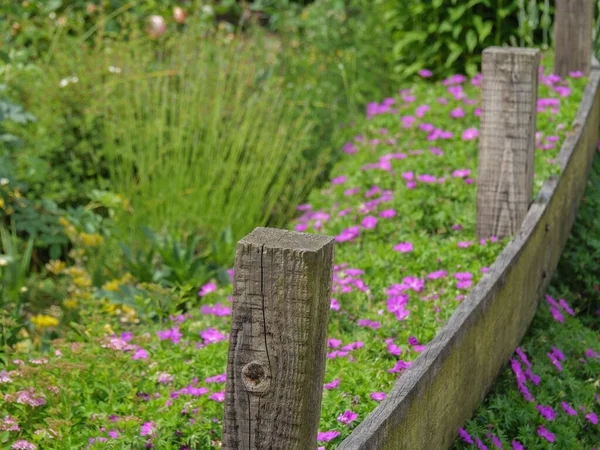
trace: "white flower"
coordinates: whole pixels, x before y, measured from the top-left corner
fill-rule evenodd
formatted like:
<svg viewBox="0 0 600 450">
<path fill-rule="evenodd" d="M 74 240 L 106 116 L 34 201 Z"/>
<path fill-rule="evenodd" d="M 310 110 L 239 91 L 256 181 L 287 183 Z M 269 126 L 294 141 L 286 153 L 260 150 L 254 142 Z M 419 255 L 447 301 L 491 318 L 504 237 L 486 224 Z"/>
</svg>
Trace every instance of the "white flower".
<svg viewBox="0 0 600 450">
<path fill-rule="evenodd" d="M 4 186 L 8 184 L 9 184 L 9 180 L 6 178 L 0 178 L 0 186 Z"/>
<path fill-rule="evenodd" d="M 121 68 L 114 66 L 109 66 L 108 71 L 112 73 L 121 73 Z"/>
<path fill-rule="evenodd" d="M 2 267 L 7 266 L 9 262 L 8 258 L 1 256 L 0 257 L 0 267 Z"/>
</svg>

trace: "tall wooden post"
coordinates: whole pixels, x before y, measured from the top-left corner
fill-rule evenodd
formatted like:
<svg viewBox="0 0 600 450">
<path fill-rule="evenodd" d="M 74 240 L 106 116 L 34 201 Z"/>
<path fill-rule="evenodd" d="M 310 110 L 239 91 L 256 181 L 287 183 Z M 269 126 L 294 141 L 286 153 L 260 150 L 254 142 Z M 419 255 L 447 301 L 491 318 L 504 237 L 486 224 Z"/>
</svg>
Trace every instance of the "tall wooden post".
<svg viewBox="0 0 600 450">
<path fill-rule="evenodd" d="M 234 271 L 233 306 L 227 370 L 227 377 L 223 433 L 223 448 L 231 450 L 249 450 L 262 449 L 299 450 L 316 449 L 316 445 L 326 358 L 326 343 L 333 270 L 334 241 L 332 237 L 265 228 L 257 228 L 238 243 Z"/>
<path fill-rule="evenodd" d="M 581 71 L 585 76 L 589 75 L 592 55 L 592 37 L 594 17 L 594 0 L 556 0 L 556 5 L 554 23 L 555 58 L 554 73 L 562 77 L 568 76 L 569 72 Z"/>
<path fill-rule="evenodd" d="M 477 206 L 477 220 L 476 229 L 478 238 L 487 238 L 491 236 L 504 237 L 511 235 L 518 230 L 532 201 L 534 153 L 535 143 L 539 55 L 539 49 L 489 47 L 483 51 L 482 74 L 482 102 L 480 131 Z"/>
</svg>

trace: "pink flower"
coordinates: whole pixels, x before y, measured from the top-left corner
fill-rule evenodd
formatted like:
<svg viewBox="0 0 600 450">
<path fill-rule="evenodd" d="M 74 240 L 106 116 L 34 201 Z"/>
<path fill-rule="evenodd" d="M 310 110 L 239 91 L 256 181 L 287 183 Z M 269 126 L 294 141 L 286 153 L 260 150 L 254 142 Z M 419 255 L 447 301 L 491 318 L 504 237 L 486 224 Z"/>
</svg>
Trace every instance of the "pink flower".
<svg viewBox="0 0 600 450">
<path fill-rule="evenodd" d="M 358 414 L 353 412 L 349 410 L 347 410 L 336 418 L 338 421 L 345 424 L 349 424 L 353 421 L 358 417 Z"/>
<path fill-rule="evenodd" d="M 427 174 L 423 174 L 423 175 L 416 176 L 418 180 L 424 183 L 435 183 L 437 179 L 436 178 L 435 176 Z"/>
<path fill-rule="evenodd" d="M 427 78 L 432 76 L 433 75 L 432 72 L 426 69 L 423 69 L 418 72 L 418 75 L 424 78 Z"/>
<path fill-rule="evenodd" d="M 140 436 L 152 435 L 154 431 L 156 426 L 154 422 L 145 422 L 141 427 Z"/>
<path fill-rule="evenodd" d="M 371 398 L 376 401 L 382 401 L 384 398 L 385 400 L 386 394 L 383 392 L 374 392 L 370 394 L 370 398 Z"/>
<path fill-rule="evenodd" d="M 461 428 L 458 429 L 460 438 L 465 442 L 471 444 L 473 444 L 473 442 L 472 438 L 469 433 L 465 430 Z"/>
<path fill-rule="evenodd" d="M 372 321 L 368 319 L 360 319 L 356 322 L 358 326 L 365 327 L 373 329 L 377 329 L 381 327 L 381 323 L 376 321 Z"/>
<path fill-rule="evenodd" d="M 457 245 L 458 248 L 467 248 L 474 244 L 473 243 L 472 241 L 468 241 L 464 242 L 458 242 Z"/>
<path fill-rule="evenodd" d="M 141 359 L 146 359 L 148 358 L 148 354 L 147 351 L 141 348 L 138 348 L 132 356 L 132 359 L 136 360 Z"/>
<path fill-rule="evenodd" d="M 443 270 L 439 270 L 431 273 L 427 275 L 426 279 L 437 279 L 442 278 L 447 276 L 447 272 Z"/>
<path fill-rule="evenodd" d="M 597 415 L 593 412 L 588 413 L 590 414 L 585 415 L 585 418 L 589 420 L 591 423 L 595 425 L 598 424 L 598 419 Z"/>
<path fill-rule="evenodd" d="M 329 431 L 325 432 L 319 432 L 317 436 L 317 441 L 320 442 L 328 442 L 334 439 L 340 435 L 340 432 L 336 431 Z"/>
<path fill-rule="evenodd" d="M 462 178 L 466 177 L 470 174 L 470 170 L 468 169 L 458 169 L 460 170 L 455 170 L 452 174 L 453 177 L 457 177 Z"/>
<path fill-rule="evenodd" d="M 408 242 L 403 242 L 398 244 L 393 247 L 394 250 L 399 252 L 404 253 L 412 252 L 414 248 L 413 247 L 412 243 Z"/>
<path fill-rule="evenodd" d="M 334 389 L 338 387 L 341 381 L 341 380 L 339 377 L 331 382 L 324 385 L 324 388 L 327 389 Z"/>
<path fill-rule="evenodd" d="M 538 429 L 538 435 L 544 438 L 548 441 L 552 443 L 555 439 L 555 435 L 548 430 L 544 427 L 540 425 Z"/>
<path fill-rule="evenodd" d="M 577 411 L 570 406 L 569 404 L 563 401 L 561 405 L 566 414 L 571 415 L 577 415 Z"/>
<path fill-rule="evenodd" d="M 213 283 L 208 283 L 204 285 L 203 285 L 198 293 L 199 296 L 202 297 L 208 294 L 216 291 L 217 287 L 217 285 Z"/>
<path fill-rule="evenodd" d="M 226 375 L 224 372 L 223 374 L 219 374 L 211 377 L 206 378 L 204 381 L 207 383 L 222 383 L 226 382 Z"/>
<path fill-rule="evenodd" d="M 393 209 L 388 209 L 380 212 L 379 215 L 382 218 L 390 218 L 396 216 L 397 212 Z"/>
<path fill-rule="evenodd" d="M 203 340 L 205 344 L 217 343 L 223 341 L 227 339 L 227 336 L 223 334 L 219 331 L 213 328 L 209 328 L 206 330 L 202 331 L 199 333 Z"/>
<path fill-rule="evenodd" d="M 33 450 L 37 449 L 37 446 L 30 442 L 26 440 L 19 440 L 15 442 L 14 442 L 12 446 L 11 447 L 12 450 Z"/>
<path fill-rule="evenodd" d="M 412 362 L 406 362 L 402 360 L 398 360 L 392 369 L 388 369 L 388 372 L 393 373 L 397 373 L 402 371 L 408 368 L 412 365 Z"/>
<path fill-rule="evenodd" d="M 403 179 L 407 180 L 408 181 L 414 180 L 414 173 L 412 172 L 403 172 L 401 175 Z"/>
<path fill-rule="evenodd" d="M 330 309 L 331 310 L 339 311 L 340 309 L 340 305 L 338 300 L 334 298 L 331 298 Z"/>
<path fill-rule="evenodd" d="M 465 116 L 465 112 L 464 111 L 461 107 L 457 107 L 450 112 L 450 117 L 455 118 L 461 118 Z"/>
<path fill-rule="evenodd" d="M 174 328 L 164 331 L 157 331 L 156 333 L 162 342 L 162 340 L 170 340 L 174 343 L 179 343 L 182 336 L 182 335 L 179 330 L 179 327 L 172 327 Z"/>
<path fill-rule="evenodd" d="M 166 23 L 163 17 L 159 15 L 153 15 L 149 17 L 147 31 L 148 35 L 152 38 L 157 38 L 161 36 L 166 31 L 167 27 Z"/>
<path fill-rule="evenodd" d="M 573 72 L 569 72 L 569 76 L 573 78 L 578 78 L 583 77 L 583 72 L 579 71 L 571 71 Z"/>
<path fill-rule="evenodd" d="M 472 140 L 476 139 L 479 135 L 478 129 L 474 128 L 468 128 L 463 132 L 462 136 L 462 140 Z"/>
<path fill-rule="evenodd" d="M 367 216 L 361 221 L 361 226 L 366 229 L 374 229 L 377 223 L 377 218 L 373 216 Z"/>
<path fill-rule="evenodd" d="M 545 419 L 550 421 L 554 421 L 555 417 L 555 414 L 551 406 L 536 405 L 536 408 L 540 414 Z"/>
<path fill-rule="evenodd" d="M 225 391 L 219 391 L 221 392 L 216 392 L 209 395 L 208 398 L 217 402 L 223 402 L 225 398 Z"/>
</svg>

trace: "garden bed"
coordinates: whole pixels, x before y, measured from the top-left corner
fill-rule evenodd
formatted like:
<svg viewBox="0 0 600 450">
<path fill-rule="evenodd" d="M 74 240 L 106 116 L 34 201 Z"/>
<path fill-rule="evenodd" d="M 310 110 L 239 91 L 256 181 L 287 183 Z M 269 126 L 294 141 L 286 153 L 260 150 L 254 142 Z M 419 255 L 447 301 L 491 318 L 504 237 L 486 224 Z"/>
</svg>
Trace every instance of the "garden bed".
<svg viewBox="0 0 600 450">
<path fill-rule="evenodd" d="M 475 229 L 478 103 L 480 76 L 470 80 L 457 75 L 439 84 L 421 82 L 380 103 L 369 104 L 367 117 L 347 126 L 349 141 L 341 150 L 348 154 L 334 169 L 330 185 L 312 195 L 293 228 L 337 236 L 336 263 L 329 329 L 328 353 L 319 440 L 325 448 L 335 448 L 385 398 L 397 380 L 423 351 L 434 354 L 427 346 L 503 250 L 505 242 L 493 238 L 476 242 Z M 173 316 L 159 326 L 134 326 L 92 311 L 84 317 L 78 337 L 53 343 L 50 355 L 14 354 L 1 379 L 5 394 L 2 442 L 12 443 L 23 438 L 49 450 L 89 444 L 91 448 L 122 448 L 124 441 L 133 445 L 152 444 L 158 449 L 205 448 L 219 446 L 226 361 L 230 287 L 218 288 L 210 283 L 201 289 L 202 310 Z M 557 181 L 542 186 L 546 179 L 564 169 L 579 177 L 577 189 L 583 184 L 584 158 L 567 165 L 570 160 L 558 155 L 564 139 L 580 131 L 582 124 L 571 126 L 586 82 L 576 74 L 564 82 L 542 73 L 539 92 L 535 192 L 542 191 L 530 215 L 543 213 Z M 51 267 L 57 277 L 66 277 L 85 292 L 86 282 L 75 268 Z M 369 442 L 373 449 L 402 428 L 380 428 L 384 436 Z M 110 286 L 115 291 L 128 284 L 126 277 Z M 558 243 L 550 258 L 554 264 L 561 252 Z M 374 413 L 365 428 L 383 416 Z M 518 324 L 523 333 L 529 321 L 525 319 Z M 560 234 L 566 238 L 570 226 L 563 227 Z M 530 319 L 534 309 L 531 304 L 526 307 Z M 450 442 L 453 436 L 444 433 L 444 442 Z M 451 320 L 457 322 L 464 315 L 454 315 Z M 519 235 L 513 246 L 528 236 Z M 392 402 L 400 399 L 397 387 Z M 345 448 L 359 448 L 359 444 L 349 444 Z M 583 107 L 594 99 L 586 98 Z"/>
</svg>

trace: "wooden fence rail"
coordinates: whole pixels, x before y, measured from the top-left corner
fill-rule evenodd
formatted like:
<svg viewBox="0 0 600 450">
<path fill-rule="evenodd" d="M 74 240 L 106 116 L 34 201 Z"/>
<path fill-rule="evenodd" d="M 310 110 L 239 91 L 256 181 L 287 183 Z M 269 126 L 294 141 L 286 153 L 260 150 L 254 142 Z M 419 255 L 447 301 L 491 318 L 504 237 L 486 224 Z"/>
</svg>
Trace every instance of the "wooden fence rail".
<svg viewBox="0 0 600 450">
<path fill-rule="evenodd" d="M 483 399 L 526 332 L 559 259 L 575 218 L 600 134 L 600 66 L 591 56 L 591 0 L 557 0 L 555 72 L 562 74 L 578 71 L 590 76 L 578 112 L 557 159 L 562 174 L 547 180 L 532 204 L 539 50 L 492 47 L 484 51 L 477 204 L 477 236 L 515 236 L 413 365 L 399 379 L 389 394 L 340 446 L 338 450 L 443 450 L 449 448 L 463 425 Z M 333 238 L 259 227 L 239 242 L 236 253 L 234 288 L 223 432 L 223 448 L 230 450 L 315 450 L 325 366 L 328 315 L 333 271 Z"/>
</svg>

